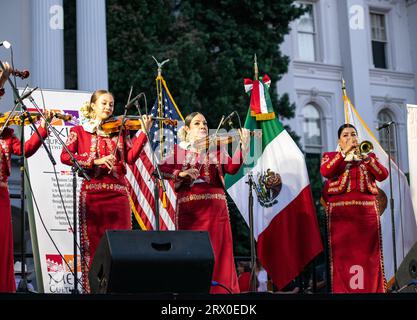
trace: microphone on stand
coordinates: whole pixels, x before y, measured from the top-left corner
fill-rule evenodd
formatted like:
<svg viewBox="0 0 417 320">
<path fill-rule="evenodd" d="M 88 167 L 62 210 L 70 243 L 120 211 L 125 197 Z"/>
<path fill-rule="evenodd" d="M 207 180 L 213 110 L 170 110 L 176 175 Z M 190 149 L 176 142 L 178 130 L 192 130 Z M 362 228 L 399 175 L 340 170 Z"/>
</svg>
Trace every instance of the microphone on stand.
<svg viewBox="0 0 417 320">
<path fill-rule="evenodd" d="M 23 94 L 20 98 L 21 102 L 22 101 L 27 98 L 31 96 L 34 91 L 38 89 L 38 87 L 34 87 L 34 88 Z M 19 99 L 16 99 L 15 102 L 16 105 L 19 101 Z"/>
<path fill-rule="evenodd" d="M 232 118 L 235 113 L 236 115 L 236 111 L 234 111 L 231 113 L 223 120 L 222 125 L 227 124 L 231 127 L 233 127 L 233 123 Z"/>
<path fill-rule="evenodd" d="M 395 123 L 394 121 L 388 121 L 390 122 L 386 122 L 377 127 L 376 128 L 377 131 L 379 131 L 392 125 L 392 124 L 396 124 Z"/>
<path fill-rule="evenodd" d="M 143 92 L 141 93 L 136 96 L 125 105 L 125 108 L 128 109 L 129 109 L 136 104 L 136 103 L 142 95 L 146 95 Z"/>
</svg>

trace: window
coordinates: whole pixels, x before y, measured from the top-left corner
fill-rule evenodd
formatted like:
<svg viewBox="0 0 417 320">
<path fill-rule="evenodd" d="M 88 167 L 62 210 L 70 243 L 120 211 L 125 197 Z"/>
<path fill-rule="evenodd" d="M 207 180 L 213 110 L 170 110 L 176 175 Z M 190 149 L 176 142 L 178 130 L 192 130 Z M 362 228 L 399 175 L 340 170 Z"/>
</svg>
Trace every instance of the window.
<svg viewBox="0 0 417 320">
<path fill-rule="evenodd" d="M 299 59 L 309 61 L 316 61 L 316 31 L 314 17 L 314 8 L 313 4 L 303 4 L 303 6 L 307 11 L 298 19 L 297 23 L 298 55 Z"/>
<path fill-rule="evenodd" d="M 304 145 L 306 153 L 316 153 L 320 154 L 322 150 L 321 151 L 322 145 L 321 120 L 320 113 L 316 106 L 312 104 L 307 104 L 303 109 L 303 118 L 304 116 L 303 125 L 303 129 Z"/>
<path fill-rule="evenodd" d="M 322 148 L 322 143 L 321 114 L 318 108 L 312 104 L 306 104 L 302 110 L 303 118 L 303 129 L 304 147 L 306 164 L 309 175 L 310 183 L 317 212 L 323 217 L 324 212 L 320 203 L 320 199 L 323 186 L 323 180 L 320 173 L 320 168 Z"/>
<path fill-rule="evenodd" d="M 377 117 L 378 121 L 378 126 L 382 125 L 384 123 L 394 120 L 390 113 L 386 110 L 382 110 L 378 115 Z M 396 151 L 395 136 L 395 131 L 394 133 L 395 127 L 391 126 L 389 131 L 390 135 L 389 135 L 391 150 L 391 156 L 394 160 L 395 158 Z M 379 131 L 379 141 L 384 150 L 388 153 L 388 139 L 387 132 L 389 132 L 385 129 L 383 129 Z"/>
<path fill-rule="evenodd" d="M 371 27 L 372 50 L 373 58 L 373 63 L 376 68 L 381 68 L 386 69 L 388 68 L 387 57 L 387 43 L 386 20 L 386 15 L 379 13 L 370 13 Z"/>
<path fill-rule="evenodd" d="M 77 77 L 77 64 L 76 23 L 76 1 L 64 1 L 64 18 L 65 24 L 64 33 L 64 37 L 65 75 L 65 89 L 72 89 L 76 90 L 78 88 Z"/>
</svg>

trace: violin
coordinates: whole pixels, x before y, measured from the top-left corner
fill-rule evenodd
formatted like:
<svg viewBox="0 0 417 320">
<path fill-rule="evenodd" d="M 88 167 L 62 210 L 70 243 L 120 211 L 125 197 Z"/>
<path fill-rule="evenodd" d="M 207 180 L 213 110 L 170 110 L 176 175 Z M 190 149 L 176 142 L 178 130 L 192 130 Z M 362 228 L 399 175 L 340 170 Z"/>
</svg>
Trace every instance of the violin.
<svg viewBox="0 0 417 320">
<path fill-rule="evenodd" d="M 221 134 L 207 136 L 203 138 L 195 140 L 192 144 L 193 147 L 200 151 L 202 150 L 206 150 L 210 148 L 217 147 L 224 145 L 227 145 L 233 142 L 240 140 L 240 136 L 239 131 L 236 130 L 231 132 L 225 133 L 219 133 Z M 250 131 L 250 136 L 253 136 L 260 137 L 261 133 L 261 132 Z"/>
<path fill-rule="evenodd" d="M 137 130 L 141 129 L 141 121 L 139 116 L 126 116 L 122 125 L 122 120 L 123 116 L 116 116 L 118 117 L 113 117 L 106 120 L 102 122 L 101 126 L 102 130 L 106 133 L 114 133 L 118 132 L 122 129 L 133 130 Z M 177 126 L 178 121 L 172 119 L 160 117 L 151 117 L 152 120 L 161 121 L 167 125 Z"/>
<path fill-rule="evenodd" d="M 6 122 L 8 118 L 10 120 L 7 122 L 7 126 L 15 125 L 19 126 L 24 125 L 29 125 L 32 123 L 31 122 L 28 117 L 31 117 L 32 121 L 35 122 L 41 119 L 41 114 L 36 112 L 29 112 L 28 114 L 16 113 L 17 114 L 11 116 L 10 119 L 9 117 L 10 112 L 7 112 L 3 114 L 0 114 L 0 127 L 2 127 Z M 69 121 L 72 120 L 72 115 L 68 114 L 54 113 L 54 118 L 60 119 L 65 121 Z"/>
</svg>

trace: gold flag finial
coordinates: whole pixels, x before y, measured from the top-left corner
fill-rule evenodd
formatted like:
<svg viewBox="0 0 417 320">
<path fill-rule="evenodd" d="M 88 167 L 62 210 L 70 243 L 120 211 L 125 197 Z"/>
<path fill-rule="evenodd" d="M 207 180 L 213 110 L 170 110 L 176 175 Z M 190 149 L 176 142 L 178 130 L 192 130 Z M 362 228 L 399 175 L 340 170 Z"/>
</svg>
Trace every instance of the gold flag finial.
<svg viewBox="0 0 417 320">
<path fill-rule="evenodd" d="M 258 80 L 258 72 L 257 57 L 255 53 L 254 58 L 254 80 Z"/>
<path fill-rule="evenodd" d="M 342 76 L 342 90 L 343 96 L 347 96 L 346 91 L 346 84 L 344 79 Z"/>
</svg>

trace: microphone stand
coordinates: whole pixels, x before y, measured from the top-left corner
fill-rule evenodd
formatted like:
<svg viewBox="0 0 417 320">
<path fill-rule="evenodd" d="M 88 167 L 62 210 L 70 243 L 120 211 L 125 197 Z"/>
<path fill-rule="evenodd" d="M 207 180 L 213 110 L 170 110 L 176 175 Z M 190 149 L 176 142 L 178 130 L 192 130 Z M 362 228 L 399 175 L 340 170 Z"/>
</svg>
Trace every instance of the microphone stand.
<svg viewBox="0 0 417 320">
<path fill-rule="evenodd" d="M 256 257 L 256 253 L 254 233 L 254 229 L 253 208 L 253 199 L 252 188 L 255 188 L 255 184 L 254 184 L 252 172 L 248 173 L 248 181 L 246 182 L 249 186 L 248 203 L 249 221 L 250 237 L 250 243 L 251 263 L 250 286 L 250 292 L 256 292 Z"/>
<path fill-rule="evenodd" d="M 59 132 L 50 123 L 44 116 L 34 99 L 30 95 L 29 99 L 32 104 L 36 109 L 41 116 L 45 121 L 47 128 L 52 132 L 59 142 L 69 155 L 74 165 L 71 167 L 73 182 L 72 180 L 73 202 L 73 229 L 72 227 L 73 235 L 73 246 L 74 262 L 72 271 L 74 279 L 74 287 L 72 291 L 73 294 L 79 294 L 78 285 L 78 275 L 77 271 L 78 267 L 77 242 L 77 170 L 87 181 L 91 180 L 84 169 L 81 166 L 77 160 L 61 138 Z M 49 149 L 45 148 L 49 154 Z M 55 165 L 55 163 L 52 164 Z"/>
<path fill-rule="evenodd" d="M 249 221 L 250 245 L 250 261 L 251 266 L 250 279 L 250 286 L 249 290 L 252 292 L 257 292 L 257 283 L 256 266 L 257 256 L 256 251 L 256 247 L 254 233 L 254 229 L 253 206 L 253 199 L 252 188 L 257 192 L 253 176 L 251 171 L 248 175 L 248 179 L 245 183 L 249 185 L 248 202 Z M 238 113 L 235 110 L 230 116 L 229 114 L 230 119 L 225 119 L 224 122 L 228 121 L 228 125 L 232 128 L 230 129 L 235 129 L 231 117 L 234 113 L 237 116 L 239 124 L 239 129 L 242 129 L 240 118 Z"/>
<path fill-rule="evenodd" d="M 397 275 L 397 262 L 396 241 L 396 237 L 395 239 L 396 234 L 395 221 L 394 208 L 395 202 L 394 204 L 393 193 L 392 179 L 391 158 L 391 143 L 390 128 L 392 124 L 391 122 L 386 128 L 386 133 L 388 140 L 388 157 L 389 175 L 390 197 L 390 209 L 391 213 L 392 233 L 393 250 L 394 268 L 394 279 L 393 290 L 395 291 L 397 288 L 396 273 Z"/>
<path fill-rule="evenodd" d="M 16 98 L 17 102 L 9 115 L 8 121 L 12 114 L 19 105 L 24 112 L 21 117 L 22 121 L 20 142 L 21 154 L 19 162 L 21 174 L 21 222 L 21 242 L 21 270 L 22 278 L 18 285 L 17 292 L 29 292 L 27 284 L 27 276 L 25 271 L 26 261 L 25 234 L 25 226 L 26 222 L 25 215 L 25 194 L 24 190 L 25 186 L 25 178 L 24 174 L 25 170 L 24 165 L 24 159 L 25 155 L 24 148 L 25 143 L 24 138 L 24 121 L 26 116 L 34 131 L 38 136 L 42 144 L 47 152 L 49 158 L 53 165 L 57 164 L 56 163 L 52 155 L 46 147 L 45 141 L 39 132 L 35 125 L 34 121 L 28 112 L 27 108 L 23 102 L 22 98 L 18 93 L 18 91 L 12 80 L 8 77 L 8 81 L 12 89 L 13 93 Z M 0 66 L 4 73 L 6 71 L 3 64 L 0 59 Z M 7 124 L 7 121 L 0 131 L 2 133 Z"/>
<path fill-rule="evenodd" d="M 160 171 L 159 164 L 156 157 L 155 152 L 152 147 L 151 141 L 148 129 L 143 125 L 141 129 L 145 134 L 147 138 L 150 147 L 150 151 L 154 168 L 153 176 L 154 178 L 154 187 L 155 211 L 155 230 L 160 232 L 160 214 L 159 199 L 160 201 L 159 194 L 159 185 L 161 185 L 163 192 L 166 193 L 166 188 Z M 138 111 L 140 118 L 142 118 L 142 114 L 140 110 L 138 102 L 136 100 L 135 105 Z M 142 94 L 145 100 L 145 106 L 146 104 L 146 97 L 144 93 L 140 93 Z M 146 108 L 147 110 L 147 105 Z"/>
</svg>

